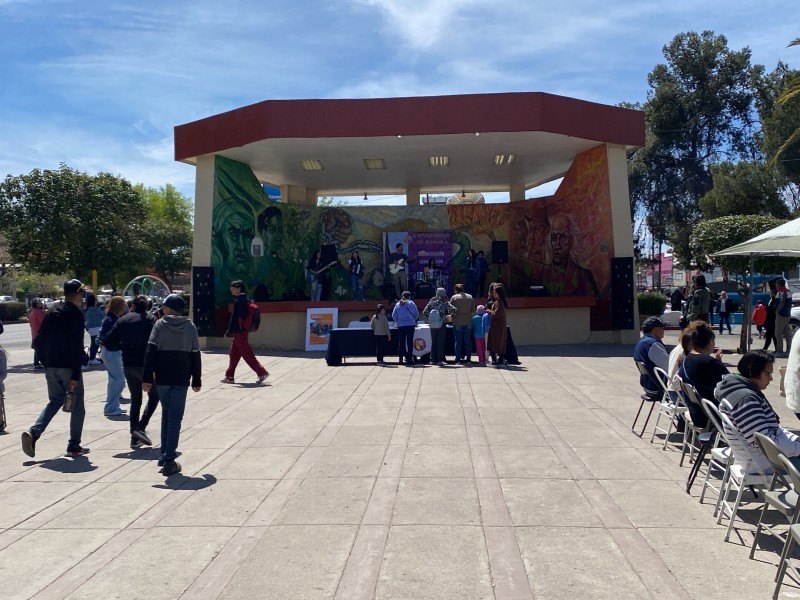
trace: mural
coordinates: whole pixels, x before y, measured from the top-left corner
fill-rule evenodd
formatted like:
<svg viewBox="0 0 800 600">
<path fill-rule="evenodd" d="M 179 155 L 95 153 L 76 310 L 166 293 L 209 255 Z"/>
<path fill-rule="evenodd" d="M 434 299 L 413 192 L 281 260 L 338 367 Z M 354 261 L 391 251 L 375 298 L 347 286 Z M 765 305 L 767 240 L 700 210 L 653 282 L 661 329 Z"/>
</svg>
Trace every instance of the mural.
<svg viewBox="0 0 800 600">
<path fill-rule="evenodd" d="M 230 281 L 239 278 L 246 283 L 248 293 L 258 301 L 307 300 L 311 290 L 305 267 L 316 251 L 321 250 L 323 257 L 334 253 L 339 262 L 330 269 L 322 299 L 347 300 L 352 298 L 347 261 L 353 251 L 358 251 L 364 266 L 364 286 L 367 299 L 383 299 L 387 276 L 384 233 L 391 232 L 449 232 L 450 260 L 443 261 L 449 287 L 463 280 L 468 250 L 482 250 L 491 265 L 492 241 L 509 240 L 509 265 L 505 283 L 512 295 L 527 295 L 530 285 L 543 285 L 548 295 L 610 297 L 610 260 L 614 255 L 606 149 L 601 146 L 579 155 L 554 196 L 518 203 L 438 206 L 357 207 L 311 207 L 272 202 L 247 164 L 216 156 L 212 241 L 212 263 L 215 268 L 217 307 L 225 307 L 230 300 L 227 292 Z M 494 265 L 489 277 L 493 280 L 501 273 Z"/>
</svg>

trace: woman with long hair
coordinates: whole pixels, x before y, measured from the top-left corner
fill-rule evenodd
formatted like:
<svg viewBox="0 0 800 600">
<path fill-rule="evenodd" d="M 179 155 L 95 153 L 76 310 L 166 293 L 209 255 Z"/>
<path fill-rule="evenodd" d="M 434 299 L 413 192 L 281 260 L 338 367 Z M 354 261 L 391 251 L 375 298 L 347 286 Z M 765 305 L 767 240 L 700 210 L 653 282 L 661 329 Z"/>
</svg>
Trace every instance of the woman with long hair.
<svg viewBox="0 0 800 600">
<path fill-rule="evenodd" d="M 716 402 L 714 392 L 716 386 L 729 371 L 721 362 L 722 350 L 715 348 L 715 334 L 712 326 L 706 322 L 696 323 L 695 329 L 689 333 L 691 351 L 686 355 L 679 372 L 684 381 L 694 386 L 701 398 Z M 690 402 L 688 406 L 694 424 L 701 427 L 705 426 L 708 421 L 704 411 Z"/>
<path fill-rule="evenodd" d="M 499 369 L 503 364 L 507 364 L 505 356 L 507 348 L 507 324 L 506 311 L 508 304 L 504 287 L 502 284 L 497 284 L 489 291 L 493 301 L 491 310 L 487 309 L 487 313 L 491 315 L 489 330 L 486 339 L 486 345 L 489 352 L 495 365 Z"/>
<path fill-rule="evenodd" d="M 99 348 L 96 340 L 97 336 L 101 329 L 105 314 L 102 308 L 98 303 L 94 294 L 87 294 L 86 298 L 85 325 L 90 337 L 89 360 L 89 365 L 98 365 L 102 363 L 96 357 Z"/>
<path fill-rule="evenodd" d="M 126 415 L 120 406 L 120 400 L 121 394 L 125 387 L 125 382 L 121 348 L 105 347 L 105 338 L 116 323 L 117 319 L 126 312 L 127 306 L 123 296 L 113 296 L 109 301 L 105 318 L 97 337 L 98 344 L 102 347 L 101 354 L 107 370 L 108 378 L 106 402 L 104 408 L 104 416 L 113 417 Z"/>
<path fill-rule="evenodd" d="M 363 281 L 364 267 L 358 251 L 353 251 L 349 260 L 348 265 L 350 276 L 351 291 L 353 300 L 365 301 L 365 294 Z"/>
</svg>

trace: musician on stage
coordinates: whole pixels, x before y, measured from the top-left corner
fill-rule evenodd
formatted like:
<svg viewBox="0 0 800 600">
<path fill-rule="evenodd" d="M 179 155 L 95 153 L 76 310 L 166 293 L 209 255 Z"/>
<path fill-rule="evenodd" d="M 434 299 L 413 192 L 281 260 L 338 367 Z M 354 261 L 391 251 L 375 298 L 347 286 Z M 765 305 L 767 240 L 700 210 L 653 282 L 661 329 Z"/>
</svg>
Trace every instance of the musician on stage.
<svg viewBox="0 0 800 600">
<path fill-rule="evenodd" d="M 335 261 L 328 263 L 323 262 L 321 250 L 317 250 L 310 259 L 306 268 L 309 280 L 311 281 L 311 301 L 320 301 L 323 289 L 327 281 L 328 276 L 328 270 L 332 265 L 336 264 Z"/>
<path fill-rule="evenodd" d="M 408 273 L 407 266 L 410 258 L 403 251 L 403 243 L 398 243 L 394 252 L 389 255 L 389 272 L 395 292 L 395 298 L 398 299 L 402 296 L 402 292 L 409 290 L 408 283 Z"/>
</svg>

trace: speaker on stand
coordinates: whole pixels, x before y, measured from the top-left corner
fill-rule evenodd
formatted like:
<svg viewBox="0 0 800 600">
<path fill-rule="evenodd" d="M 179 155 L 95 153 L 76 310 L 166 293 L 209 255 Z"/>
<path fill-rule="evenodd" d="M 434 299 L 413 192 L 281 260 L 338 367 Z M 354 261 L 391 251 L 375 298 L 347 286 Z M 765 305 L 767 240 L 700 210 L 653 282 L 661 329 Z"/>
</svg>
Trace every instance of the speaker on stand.
<svg viewBox="0 0 800 600">
<path fill-rule="evenodd" d="M 508 263 L 508 241 L 500 241 L 496 240 L 492 242 L 492 263 L 498 265 L 498 272 L 496 282 L 505 284 L 503 277 L 503 265 Z"/>
<path fill-rule="evenodd" d="M 214 267 L 208 267 L 194 266 L 192 270 L 192 319 L 198 331 L 200 337 L 215 336 L 215 300 Z"/>
</svg>

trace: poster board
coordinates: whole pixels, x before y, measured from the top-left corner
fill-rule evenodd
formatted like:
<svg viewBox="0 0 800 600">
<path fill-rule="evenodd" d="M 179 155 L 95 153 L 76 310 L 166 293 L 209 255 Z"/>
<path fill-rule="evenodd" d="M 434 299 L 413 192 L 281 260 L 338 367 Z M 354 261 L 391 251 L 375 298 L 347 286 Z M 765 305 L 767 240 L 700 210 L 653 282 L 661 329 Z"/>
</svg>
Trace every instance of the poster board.
<svg viewBox="0 0 800 600">
<path fill-rule="evenodd" d="M 305 333 L 305 351 L 327 351 L 328 344 L 331 330 L 337 327 L 338 321 L 338 308 L 324 307 L 307 309 Z"/>
</svg>

